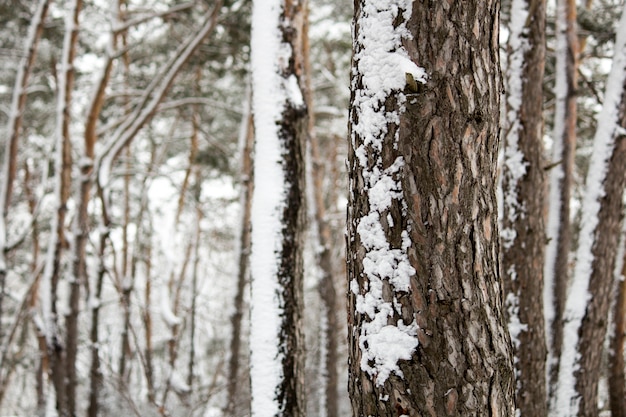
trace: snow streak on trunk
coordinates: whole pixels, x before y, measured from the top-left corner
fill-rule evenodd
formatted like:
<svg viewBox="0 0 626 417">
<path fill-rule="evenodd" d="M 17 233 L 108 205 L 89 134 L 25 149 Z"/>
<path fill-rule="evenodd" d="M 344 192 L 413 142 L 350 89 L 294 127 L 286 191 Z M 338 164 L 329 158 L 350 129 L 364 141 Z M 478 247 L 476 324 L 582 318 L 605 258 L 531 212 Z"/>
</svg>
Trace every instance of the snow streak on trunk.
<svg viewBox="0 0 626 417">
<path fill-rule="evenodd" d="M 62 417 L 75 415 L 75 391 L 76 383 L 75 364 L 77 340 L 76 318 L 71 311 L 66 321 L 67 329 L 64 341 L 59 313 L 59 309 L 57 289 L 63 270 L 63 254 L 66 241 L 65 225 L 71 186 L 72 157 L 70 132 L 72 91 L 74 82 L 74 70 L 73 66 L 78 35 L 78 18 L 82 5 L 82 0 L 74 0 L 67 11 L 62 55 L 58 80 L 57 125 L 55 137 L 55 185 L 54 196 L 56 200 L 56 211 L 53 218 L 42 284 L 42 305 L 44 320 L 44 330 L 46 338 L 50 365 L 49 371 L 56 396 L 56 410 Z M 72 287 L 80 285 L 75 279 L 68 282 Z"/>
<path fill-rule="evenodd" d="M 348 246 L 350 378 L 349 386 L 354 416 L 480 415 L 509 416 L 513 414 L 512 360 L 504 315 L 497 262 L 499 241 L 495 184 L 499 108 L 498 5 L 497 1 L 430 2 L 428 7 L 414 7 L 411 0 L 356 1 L 354 29 L 349 164 Z"/>
<path fill-rule="evenodd" d="M 303 62 L 299 55 L 305 4 L 299 1 L 285 2 L 278 0 L 256 0 L 253 4 L 252 37 L 252 52 L 253 106 L 255 133 L 254 189 L 252 202 L 251 305 L 251 321 L 250 325 L 252 416 L 303 416 L 305 412 L 303 381 L 304 377 L 302 315 L 303 304 L 302 271 L 302 233 L 305 216 L 304 169 L 304 142 L 306 130 L 307 111 L 300 85 Z"/>
<path fill-rule="evenodd" d="M 547 378 L 549 385 L 553 387 L 558 373 L 558 363 L 562 341 L 562 319 L 569 273 L 570 234 L 570 190 L 573 176 L 574 154 L 576 142 L 576 99 L 578 39 L 576 32 L 576 0 L 557 0 L 557 19 L 556 82 L 555 93 L 556 97 L 551 168 L 549 179 L 548 212 L 546 227 L 546 235 L 548 242 L 545 254 L 544 279 L 544 307 L 546 336 L 548 349 Z"/>
<path fill-rule="evenodd" d="M 506 79 L 506 115 L 504 119 L 503 209 L 502 256 L 510 334 L 513 342 L 517 384 L 516 389 L 517 407 L 521 415 L 545 416 L 547 412 L 546 401 L 545 365 L 546 349 L 542 296 L 543 288 L 543 266 L 545 239 L 543 219 L 544 201 L 544 177 L 542 135 L 542 84 L 545 56 L 545 1 L 513 0 L 511 6 L 510 32 L 507 51 L 508 61 Z"/>
<path fill-rule="evenodd" d="M 555 415 L 560 417 L 597 416 L 597 391 L 602 351 L 598 346 L 603 343 L 607 327 L 609 303 L 609 292 L 612 284 L 621 227 L 623 205 L 622 201 L 623 191 L 626 184 L 626 142 L 623 137 L 626 76 L 626 6 L 619 24 L 612 67 L 607 83 L 603 108 L 599 116 L 582 208 L 581 228 L 573 280 L 565 307 L 563 337 L 567 342 L 563 347 L 560 359 L 558 384 L 556 394 Z"/>
</svg>

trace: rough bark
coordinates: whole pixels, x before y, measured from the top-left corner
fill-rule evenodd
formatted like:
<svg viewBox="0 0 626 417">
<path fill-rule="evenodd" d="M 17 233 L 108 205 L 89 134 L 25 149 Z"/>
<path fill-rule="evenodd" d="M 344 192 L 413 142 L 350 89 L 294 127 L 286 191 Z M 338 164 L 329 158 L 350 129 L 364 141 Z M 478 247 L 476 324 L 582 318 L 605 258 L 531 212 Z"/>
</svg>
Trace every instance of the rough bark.
<svg viewBox="0 0 626 417">
<path fill-rule="evenodd" d="M 506 79 L 506 114 L 504 120 L 504 163 L 502 169 L 503 208 L 502 231 L 502 268 L 509 321 L 509 330 L 513 340 L 516 374 L 516 405 L 522 416 L 543 416 L 547 415 L 546 372 L 546 349 L 543 307 L 543 280 L 545 233 L 543 217 L 545 200 L 545 181 L 543 153 L 543 120 L 542 115 L 544 63 L 545 59 L 545 0 L 513 0 L 509 38 L 507 50 L 508 60 Z"/>
<path fill-rule="evenodd" d="M 622 197 L 624 188 L 626 184 L 626 141 L 622 135 L 617 142 L 615 150 L 611 158 L 605 189 L 606 194 L 601 203 L 602 207 L 599 216 L 599 225 L 596 232 L 597 239 L 593 250 L 594 260 L 589 289 L 590 299 L 580 332 L 579 351 L 582 357 L 580 361 L 580 369 L 577 373 L 577 382 L 576 387 L 581 399 L 578 416 L 584 417 L 598 416 L 598 385 L 601 372 L 602 355 L 603 351 L 600 341 L 604 340 L 607 328 L 611 288 L 616 255 L 623 216 L 623 208 Z"/>
<path fill-rule="evenodd" d="M 562 344 L 563 314 L 565 306 L 568 281 L 570 274 L 569 256 L 571 249 L 570 204 L 571 190 L 573 182 L 576 135 L 577 108 L 576 99 L 578 59 L 578 45 L 575 0 L 558 0 L 557 7 L 556 95 L 552 164 L 556 164 L 550 169 L 548 218 L 546 226 L 548 243 L 546 250 L 544 305 L 546 316 L 546 327 L 548 346 L 548 379 L 552 397 L 558 374 L 558 363 Z"/>
<path fill-rule="evenodd" d="M 253 107 L 256 142 L 254 168 L 255 189 L 253 195 L 252 219 L 251 288 L 251 354 L 252 414 L 280 417 L 300 417 L 305 415 L 306 409 L 304 389 L 303 279 L 303 234 L 306 211 L 304 185 L 305 176 L 304 155 L 308 110 L 303 100 L 302 87 L 303 63 L 300 57 L 306 1 L 286 1 L 264 2 L 260 0 L 253 4 L 252 46 L 253 78 Z M 270 339 L 257 333 L 256 323 L 264 327 L 264 316 L 272 321 L 271 333 L 276 332 Z M 269 382 L 265 379 L 268 375 L 258 362 L 266 360 L 279 369 Z M 264 188 L 265 195 L 258 193 L 260 184 L 270 176 L 274 189 Z M 266 39 L 271 39 L 272 47 L 263 54 Z M 272 236 L 268 239 L 259 232 L 264 229 Z M 261 21 L 260 16 L 267 16 L 269 21 Z M 266 288 L 273 288 L 273 294 L 269 295 Z M 273 13 L 264 14 L 268 7 Z M 272 78 L 264 79 L 263 74 Z"/>
<path fill-rule="evenodd" d="M 598 384 L 600 376 L 602 353 L 597 341 L 604 340 L 607 328 L 610 302 L 610 291 L 613 281 L 613 274 L 623 215 L 623 191 L 626 185 L 626 143 L 625 136 L 621 135 L 616 140 L 615 148 L 610 160 L 605 187 L 605 195 L 602 200 L 599 215 L 599 223 L 595 233 L 596 239 L 593 250 L 594 257 L 589 292 L 591 297 L 582 323 L 579 346 L 582 358 L 580 362 L 580 369 L 577 381 L 577 390 L 581 395 L 581 400 L 579 416 L 598 416 Z M 625 102 L 623 102 L 621 111 L 623 115 Z M 626 123 L 621 122 L 622 128 L 626 127 Z M 622 405 L 624 400 L 622 396 Z"/>
<path fill-rule="evenodd" d="M 626 417 L 626 377 L 625 373 L 626 365 L 624 361 L 624 344 L 626 337 L 626 281 L 624 277 L 626 273 L 626 264 L 622 264 L 622 270 L 617 274 L 617 295 L 613 312 L 613 333 L 610 340 L 609 357 L 609 373 L 608 377 L 609 387 L 609 400 L 611 412 L 611 417 Z"/>
<path fill-rule="evenodd" d="M 408 74 L 404 91 L 394 89 L 372 106 L 375 112 L 398 112 L 385 114 L 386 125 L 379 127 L 380 148 L 364 142 L 359 125 L 373 118 L 355 111 L 355 102 L 364 87 L 363 75 L 359 73 L 359 58 L 367 54 L 359 40 L 367 39 L 371 25 L 363 26 L 362 22 L 377 7 L 368 0 L 355 1 L 355 59 L 353 63 L 350 127 L 353 141 L 349 156 L 350 196 L 348 215 L 348 244 L 350 378 L 349 386 L 354 416 L 514 416 L 513 364 L 503 305 L 498 258 L 499 239 L 495 193 L 498 139 L 500 82 L 498 51 L 498 1 L 429 2 L 414 7 L 405 25 L 412 36 L 401 41 L 411 61 L 424 68 L 427 78 L 421 86 Z M 397 369 L 381 382 L 383 369 L 361 360 L 369 347 L 360 342 L 364 326 L 371 324 L 372 315 L 359 309 L 372 284 L 381 285 L 381 308 L 390 308 L 386 328 L 393 326 L 409 335 L 414 332 L 418 342 L 410 357 L 397 360 Z M 390 278 L 374 279 L 363 262 L 373 258 L 367 234 L 361 233 L 366 216 L 378 218 L 388 249 L 398 256 L 398 267 L 406 258 L 410 263 L 410 285 L 403 290 Z M 391 201 L 376 201 L 368 188 L 377 172 L 386 172 L 396 184 L 391 190 Z M 403 2 L 393 17 L 394 27 L 401 25 L 411 2 Z"/>
</svg>

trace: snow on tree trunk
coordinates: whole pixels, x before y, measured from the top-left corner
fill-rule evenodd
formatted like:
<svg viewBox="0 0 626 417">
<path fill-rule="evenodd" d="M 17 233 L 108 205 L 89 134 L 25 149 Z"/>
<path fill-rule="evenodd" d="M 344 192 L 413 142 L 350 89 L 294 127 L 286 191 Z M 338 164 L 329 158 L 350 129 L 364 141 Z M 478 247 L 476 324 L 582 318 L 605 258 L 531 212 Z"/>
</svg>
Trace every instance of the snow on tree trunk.
<svg viewBox="0 0 626 417">
<path fill-rule="evenodd" d="M 516 378 L 516 405 L 521 415 L 538 417 L 547 415 L 546 374 L 546 347 L 542 297 L 543 291 L 543 269 L 545 238 L 543 219 L 544 202 L 543 129 L 542 109 L 543 93 L 542 83 L 545 57 L 545 1 L 513 0 L 511 6 L 511 15 L 507 53 L 508 61 L 506 76 L 506 114 L 504 118 L 504 161 L 502 169 L 503 180 L 502 259 L 510 333 L 512 338 L 515 358 Z"/>
<path fill-rule="evenodd" d="M 348 244 L 350 378 L 349 386 L 354 416 L 448 415 L 461 416 L 513 416 L 513 370 L 510 342 L 506 328 L 498 263 L 499 238 L 495 192 L 499 116 L 498 1 L 436 2 L 412 10 L 411 0 L 361 1 L 356 2 L 350 123 Z"/>
<path fill-rule="evenodd" d="M 28 81 L 34 64 L 50 1 L 46 0 L 40 0 L 31 21 L 27 38 L 25 42 L 25 55 L 19 64 L 13 91 L 11 106 L 9 113 L 9 119 L 7 124 L 2 174 L 0 181 L 0 347 L 4 341 L 4 331 L 1 323 L 3 315 L 3 305 L 7 272 L 6 255 L 5 251 L 7 247 L 7 217 L 11 199 L 14 179 L 16 174 L 18 144 L 21 133 L 22 117 L 26 106 Z"/>
<path fill-rule="evenodd" d="M 612 284 L 621 227 L 623 204 L 622 200 L 626 179 L 626 142 L 624 138 L 624 122 L 626 75 L 626 6 L 618 27 L 612 68 L 607 81 L 603 108 L 598 118 L 597 129 L 594 139 L 594 146 L 585 186 L 585 193 L 582 205 L 581 229 L 573 279 L 565 306 L 563 335 L 564 342 L 560 360 L 558 381 L 553 415 L 560 417 L 587 416 L 598 416 L 597 392 L 601 366 L 602 346 L 608 322 L 609 294 Z"/>
<path fill-rule="evenodd" d="M 549 177 L 548 212 L 546 223 L 546 236 L 548 242 L 545 253 L 544 280 L 544 305 L 545 323 L 548 350 L 547 375 L 549 386 L 554 387 L 558 372 L 558 364 L 562 341 L 562 319 L 566 296 L 566 289 L 569 275 L 570 231 L 570 191 L 572 183 L 576 140 L 576 124 L 577 112 L 576 101 L 578 40 L 576 30 L 576 0 L 557 0 L 556 64 L 555 109 L 551 167 Z M 550 392 L 551 398 L 555 394 Z"/>
<path fill-rule="evenodd" d="M 56 203 L 42 283 L 42 307 L 44 319 L 44 331 L 46 338 L 50 364 L 49 371 L 56 398 L 56 410 L 61 417 L 75 415 L 75 401 L 76 371 L 75 364 L 77 341 L 77 330 L 70 316 L 65 323 L 67 327 L 64 338 L 59 313 L 65 309 L 59 305 L 57 289 L 63 270 L 63 254 L 66 241 L 66 224 L 67 204 L 71 190 L 72 163 L 70 129 L 71 115 L 71 104 L 74 76 L 73 62 L 76 52 L 75 48 L 78 34 L 78 17 L 82 4 L 82 0 L 76 0 L 70 3 L 66 16 L 64 40 L 58 80 L 57 121 L 55 136 L 55 184 L 54 197 Z M 73 278 L 69 283 L 72 287 L 79 284 Z"/>
<path fill-rule="evenodd" d="M 305 218 L 304 157 L 307 111 L 300 85 L 303 65 L 300 54 L 305 2 L 284 2 L 280 0 L 255 0 L 253 4 L 252 33 L 251 47 L 254 126 L 255 130 L 254 190 L 252 204 L 251 301 L 251 320 L 250 325 L 252 416 L 303 416 L 306 410 L 304 400 L 304 350 L 302 324 L 303 294 L 302 269 L 302 232 Z"/>
</svg>

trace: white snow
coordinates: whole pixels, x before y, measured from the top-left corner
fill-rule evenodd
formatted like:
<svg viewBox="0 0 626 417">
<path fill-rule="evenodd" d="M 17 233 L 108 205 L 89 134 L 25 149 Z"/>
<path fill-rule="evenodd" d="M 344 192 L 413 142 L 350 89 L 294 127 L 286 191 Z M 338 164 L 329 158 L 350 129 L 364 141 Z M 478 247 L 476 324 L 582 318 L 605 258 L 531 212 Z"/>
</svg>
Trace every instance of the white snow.
<svg viewBox="0 0 626 417">
<path fill-rule="evenodd" d="M 358 121 L 352 128 L 352 144 L 360 165 L 365 183 L 364 187 L 369 203 L 369 213 L 358 220 L 357 233 L 364 248 L 363 270 L 367 278 L 364 288 L 360 288 L 356 280 L 350 281 L 350 289 L 356 296 L 356 311 L 367 316 L 360 329 L 359 344 L 362 354 L 360 368 L 372 376 L 378 386 L 383 385 L 392 373 L 402 377 L 398 364 L 398 360 L 409 360 L 418 344 L 416 321 L 405 325 L 401 319 L 393 325 L 389 320 L 396 315 L 401 315 L 401 306 L 396 297 L 396 293 L 410 291 L 410 278 L 416 273 L 408 260 L 407 251 L 412 244 L 407 231 L 403 231 L 401 248 L 393 248 L 384 233 L 381 217 L 388 218 L 387 210 L 396 202 L 405 207 L 401 185 L 398 178 L 404 165 L 403 157 L 399 157 L 388 167 L 384 166 L 381 154 L 382 146 L 396 146 L 397 134 L 391 143 L 383 143 L 390 124 L 399 124 L 399 112 L 385 109 L 385 101 L 392 93 L 397 98 L 401 113 L 407 98 L 403 93 L 408 73 L 418 82 L 426 82 L 426 72 L 409 59 L 408 54 L 402 47 L 402 40 L 411 38 L 404 23 L 411 17 L 412 2 L 404 0 L 365 1 L 358 17 L 359 31 L 355 40 L 356 50 L 353 71 L 361 76 L 362 89 L 354 80 L 352 87 L 354 93 L 353 108 Z M 383 296 L 383 289 L 387 284 L 392 290 L 392 300 Z M 356 137 L 361 138 L 362 144 L 356 148 Z M 401 24 L 393 26 L 399 19 Z M 393 228 L 393 218 L 389 225 Z"/>
<path fill-rule="evenodd" d="M 607 82 L 603 108 L 598 118 L 597 129 L 594 139 L 594 148 L 586 181 L 585 192 L 582 208 L 581 228 L 578 248 L 576 254 L 576 264 L 572 283 L 568 293 L 565 308 L 563 337 L 565 341 L 560 360 L 560 369 L 555 408 L 558 417 L 577 416 L 580 398 L 576 390 L 576 379 L 575 374 L 579 367 L 580 354 L 578 350 L 579 332 L 590 298 L 589 287 L 594 257 L 592 250 L 596 240 L 601 200 L 605 193 L 604 185 L 608 168 L 608 164 L 614 148 L 620 119 L 619 108 L 622 101 L 623 87 L 626 76 L 626 6 L 624 6 L 617 33 L 613 63 Z"/>
<path fill-rule="evenodd" d="M 524 207 L 520 206 L 517 190 L 518 182 L 525 175 L 528 164 L 523 155 L 519 150 L 519 135 L 522 128 L 519 118 L 522 103 L 523 75 L 525 64 L 524 54 L 529 47 L 525 34 L 526 30 L 525 23 L 528 17 L 525 0 L 513 0 L 511 4 L 511 11 L 510 32 L 508 40 L 510 51 L 508 58 L 506 73 L 506 83 L 507 91 L 506 95 L 507 111 L 504 130 L 506 134 L 504 140 L 504 168 L 503 175 L 508 179 L 507 186 L 503 191 L 503 203 L 504 215 L 507 221 L 512 224 L 520 216 L 525 217 Z M 503 245 L 507 249 L 511 247 L 516 237 L 515 229 L 503 228 L 501 235 Z"/>
<path fill-rule="evenodd" d="M 251 304 L 250 345 L 254 347 L 251 351 L 251 383 L 252 399 L 251 408 L 253 416 L 278 415 L 280 405 L 276 397 L 276 390 L 283 378 L 281 364 L 284 353 L 278 346 L 283 301 L 280 295 L 280 286 L 277 279 L 279 256 L 282 250 L 281 215 L 286 203 L 285 176 L 281 164 L 284 145 L 279 137 L 279 122 L 286 104 L 290 102 L 295 105 L 303 103 L 303 97 L 295 77 L 284 78 L 279 74 L 288 62 L 292 51 L 289 45 L 283 43 L 279 28 L 283 4 L 281 0 L 254 0 L 253 6 L 251 52 L 253 96 L 253 110 L 256 136 L 254 173 L 255 181 L 252 204 L 252 248 L 250 260 L 252 274 L 251 287 Z"/>
<path fill-rule="evenodd" d="M 545 227 L 546 231 L 547 245 L 545 249 L 544 278 L 543 298 L 546 336 L 546 344 L 548 348 L 548 355 L 546 371 L 546 377 L 548 382 L 553 362 L 559 360 L 553 356 L 552 347 L 552 326 L 556 316 L 556 312 L 554 307 L 556 303 L 554 291 L 558 244 L 559 240 L 559 227 L 561 219 L 561 182 L 565 176 L 562 162 L 558 163 L 549 172 L 548 213 Z M 566 18 L 565 1 L 558 1 L 556 13 L 557 29 L 556 37 L 555 102 L 555 108 L 552 150 L 552 164 L 563 160 L 563 143 L 565 128 L 564 122 L 565 118 L 567 101 L 567 57 Z"/>
<path fill-rule="evenodd" d="M 171 328 L 176 326 L 182 323 L 182 319 L 176 316 L 170 307 L 169 294 L 166 286 L 163 286 L 161 294 L 161 299 L 160 310 L 161 316 L 166 324 Z"/>
</svg>

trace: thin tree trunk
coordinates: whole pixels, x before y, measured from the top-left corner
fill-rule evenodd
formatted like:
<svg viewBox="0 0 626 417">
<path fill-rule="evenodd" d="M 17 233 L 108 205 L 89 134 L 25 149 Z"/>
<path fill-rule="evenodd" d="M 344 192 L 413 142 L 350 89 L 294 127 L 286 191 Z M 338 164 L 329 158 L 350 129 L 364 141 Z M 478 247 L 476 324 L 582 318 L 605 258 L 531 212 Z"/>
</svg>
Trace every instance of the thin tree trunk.
<svg viewBox="0 0 626 417">
<path fill-rule="evenodd" d="M 348 231 L 349 329 L 349 388 L 354 416 L 514 416 L 514 378 L 511 346 L 507 330 L 498 263 L 499 236 L 497 222 L 496 182 L 499 117 L 500 79 L 498 55 L 499 1 L 430 2 L 428 7 L 413 7 L 413 1 L 396 0 L 384 5 L 372 0 L 356 1 L 350 125 Z"/>
<path fill-rule="evenodd" d="M 605 338 L 608 319 L 609 293 L 613 280 L 619 237 L 623 215 L 623 194 L 626 183 L 626 141 L 622 132 L 625 126 L 626 90 L 626 6 L 623 10 L 616 41 L 612 68 L 607 81 L 604 104 L 598 119 L 598 126 L 594 139 L 594 146 L 585 188 L 585 194 L 582 206 L 582 220 L 573 281 L 569 293 L 564 314 L 564 343 L 560 360 L 559 373 L 554 411 L 557 417 L 590 417 L 599 416 L 597 394 L 603 348 L 598 347 Z"/>
<path fill-rule="evenodd" d="M 613 314 L 613 333 L 611 337 L 609 351 L 609 397 L 611 413 L 611 417 L 626 417 L 626 377 L 625 373 L 626 365 L 624 361 L 624 345 L 626 337 L 626 278 L 626 255 L 623 262 L 622 268 L 617 275 L 617 294 Z M 623 240 L 626 236 L 622 236 Z"/>
<path fill-rule="evenodd" d="M 305 1 L 255 0 L 253 4 L 251 59 L 252 63 L 253 109 L 255 134 L 254 189 L 252 206 L 251 301 L 251 322 L 250 327 L 252 416 L 303 417 L 306 411 L 304 391 L 303 280 L 303 265 L 302 252 L 305 215 L 304 169 L 304 154 L 308 111 L 302 93 L 303 62 L 300 55 L 305 14 Z"/>
<path fill-rule="evenodd" d="M 103 227 L 99 237 L 98 260 L 99 264 L 98 271 L 94 287 L 91 291 L 89 302 L 91 311 L 90 342 L 91 359 L 89 383 L 89 403 L 87 413 L 88 417 L 97 417 L 100 413 L 100 394 L 103 384 L 103 376 L 101 371 L 99 329 L 101 303 L 102 291 L 106 269 L 104 262 L 106 243 L 108 239 L 110 228 L 110 222 L 108 218 L 103 216 Z"/>
<path fill-rule="evenodd" d="M 76 382 L 75 359 L 77 344 L 77 331 L 76 324 L 79 283 L 74 278 L 70 284 L 70 313 L 66 321 L 66 336 L 64 341 L 60 331 L 60 323 L 58 315 L 58 300 L 57 289 L 62 267 L 62 254 L 66 245 L 65 226 L 68 199 L 70 195 L 72 160 L 71 156 L 70 121 L 70 109 L 74 75 L 73 65 L 78 31 L 77 19 L 82 5 L 81 0 L 75 0 L 66 19 L 66 27 L 61 65 L 58 81 L 57 123 L 55 161 L 55 187 L 56 211 L 53 221 L 43 279 L 42 307 L 44 312 L 44 323 L 50 363 L 50 376 L 56 396 L 56 409 L 61 417 L 73 416 L 75 412 L 75 398 L 74 391 Z"/>
<path fill-rule="evenodd" d="M 4 303 L 7 269 L 6 258 L 7 238 L 6 221 L 12 195 L 13 185 L 15 179 L 17 163 L 17 153 L 24 111 L 26 106 L 28 81 L 34 64 L 50 1 L 46 0 L 40 0 L 31 21 L 27 38 L 25 42 L 25 48 L 26 54 L 19 64 L 13 92 L 5 141 L 4 158 L 2 169 L 2 176 L 0 180 L 0 321 L 2 321 L 4 310 Z M 2 326 L 0 326 L 0 346 L 3 342 L 4 332 Z"/>
<path fill-rule="evenodd" d="M 323 400 L 321 406 L 325 417 L 339 417 L 338 399 L 338 373 L 337 369 L 338 355 L 337 337 L 340 333 L 337 317 L 337 301 L 335 285 L 335 277 L 332 256 L 332 245 L 331 230 L 326 217 L 326 206 L 324 196 L 324 178 L 326 173 L 320 151 L 320 143 L 315 131 L 315 122 L 313 106 L 312 71 L 310 59 L 310 47 L 308 33 L 309 26 L 307 9 L 303 33 L 304 39 L 302 50 L 306 77 L 305 100 L 310 111 L 307 130 L 312 176 L 312 188 L 313 198 L 311 210 L 314 214 L 315 235 L 317 239 L 315 255 L 316 263 L 321 275 L 319 281 L 318 288 L 323 307 L 322 317 L 320 318 L 321 344 L 320 350 L 323 355 L 320 369 L 322 381 L 321 391 Z"/>
<path fill-rule="evenodd" d="M 577 106 L 576 102 L 578 42 L 576 20 L 576 0 L 557 0 L 557 5 L 556 91 L 552 157 L 552 164 L 556 164 L 550 169 L 549 180 L 548 213 L 546 225 L 546 233 L 548 241 L 545 254 L 544 281 L 544 311 L 546 318 L 546 331 L 548 352 L 547 371 L 547 379 L 550 389 L 550 397 L 553 398 L 555 384 L 557 380 L 559 360 L 563 338 L 563 313 L 566 301 L 566 293 L 570 274 L 569 257 L 571 248 L 570 199 L 573 180 L 576 139 Z"/>
<path fill-rule="evenodd" d="M 192 271 L 191 296 L 191 308 L 189 326 L 190 330 L 189 341 L 190 345 L 189 354 L 187 384 L 192 391 L 195 374 L 194 369 L 196 365 L 195 350 L 196 339 L 195 338 L 197 315 L 197 298 L 199 267 L 200 258 L 199 253 L 201 230 L 201 223 L 203 216 L 202 210 L 200 205 L 201 179 L 199 169 L 195 168 L 195 199 L 194 197 L 196 220 L 194 234 L 193 260 Z"/>
<path fill-rule="evenodd" d="M 86 283 L 87 278 L 86 265 L 86 257 L 84 250 L 88 232 L 88 217 L 85 209 L 85 213 L 79 213 L 74 232 L 79 240 L 82 239 L 81 246 L 75 249 L 82 252 L 76 252 L 70 283 L 69 306 L 69 313 L 66 318 L 66 361 L 64 365 L 66 370 L 67 409 L 66 414 L 70 416 L 76 416 L 76 388 L 78 384 L 78 379 L 76 371 L 76 363 L 78 348 L 78 324 L 80 309 L 80 299 L 81 289 Z M 79 17 L 82 7 L 82 0 L 76 0 L 73 6 L 72 17 L 68 27 L 69 35 L 69 46 L 69 55 L 65 64 L 67 73 L 65 85 L 66 91 L 63 124 L 63 134 L 68 144 L 66 160 L 71 160 L 69 147 L 70 139 L 70 108 L 72 100 L 72 92 L 74 84 L 74 63 L 79 30 Z M 86 189 L 90 188 L 89 180 L 86 174 L 90 175 L 91 163 L 90 161 L 85 168 L 81 167 L 82 177 L 80 187 Z M 89 193 L 80 196 L 88 201 Z M 71 164 L 66 175 L 71 176 Z M 67 178 L 68 187 L 71 182 L 71 178 Z"/>
<path fill-rule="evenodd" d="M 227 399 L 225 411 L 225 415 L 236 415 L 236 410 L 241 408 L 237 406 L 242 403 L 238 399 L 240 385 L 245 379 L 239 377 L 240 371 L 242 335 L 242 322 L 244 314 L 244 296 L 250 273 L 249 265 L 251 232 L 251 205 L 254 181 L 253 176 L 253 165 L 252 152 L 254 144 L 254 132 L 253 115 L 251 111 L 251 103 L 249 100 L 244 115 L 240 135 L 241 158 L 240 197 L 241 215 L 239 237 L 239 246 L 237 280 L 236 291 L 234 301 L 234 311 L 231 319 L 232 331 L 229 350 L 230 354 L 228 365 Z"/>
<path fill-rule="evenodd" d="M 516 372 L 516 406 L 522 416 L 547 416 L 545 327 L 542 301 L 545 236 L 543 219 L 545 187 L 543 152 L 543 120 L 542 115 L 544 62 L 545 58 L 545 0 L 512 0 L 507 52 L 508 60 L 506 79 L 506 114 L 504 118 L 504 158 L 503 171 L 502 268 L 509 321 L 509 329 L 513 343 Z"/>
</svg>

